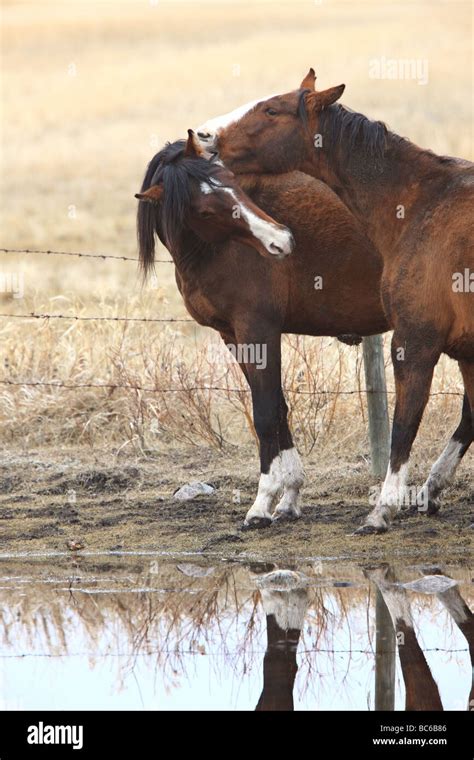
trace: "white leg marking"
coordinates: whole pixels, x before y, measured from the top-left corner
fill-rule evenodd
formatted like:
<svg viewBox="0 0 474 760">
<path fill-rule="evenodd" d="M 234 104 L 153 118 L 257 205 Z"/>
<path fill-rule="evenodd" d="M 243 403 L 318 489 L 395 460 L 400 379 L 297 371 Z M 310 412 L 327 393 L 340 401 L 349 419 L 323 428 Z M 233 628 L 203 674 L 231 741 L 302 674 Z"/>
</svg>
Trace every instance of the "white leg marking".
<svg viewBox="0 0 474 760">
<path fill-rule="evenodd" d="M 299 572 L 286 569 L 278 569 L 262 576 L 257 579 L 257 585 L 260 590 L 264 610 L 267 616 L 273 614 L 280 629 L 286 631 L 290 629 L 302 630 L 308 599 L 308 588 L 310 581 L 308 577 Z"/>
<path fill-rule="evenodd" d="M 406 463 L 402 465 L 397 473 L 392 473 L 390 465 L 389 465 L 386 477 L 382 489 L 379 501 L 379 504 L 383 505 L 400 507 L 404 503 L 406 486 L 408 474 L 408 464 Z"/>
<path fill-rule="evenodd" d="M 364 526 L 372 527 L 377 529 L 386 530 L 389 526 L 394 516 L 405 501 L 406 495 L 406 486 L 408 474 L 408 462 L 402 465 L 397 473 L 393 473 L 389 464 L 386 477 L 377 504 L 364 521 Z"/>
<path fill-rule="evenodd" d="M 433 501 L 448 484 L 452 480 L 461 459 L 461 453 L 462 445 L 459 441 L 455 441 L 451 439 L 442 453 L 432 467 L 430 473 L 421 490 L 418 499 L 419 503 L 428 505 L 429 501 Z"/>
<path fill-rule="evenodd" d="M 296 449 L 292 448 L 284 452 L 287 465 L 283 494 L 273 513 L 272 519 L 276 520 L 286 516 L 299 517 L 301 514 L 301 509 L 298 503 L 299 493 L 300 489 L 303 485 L 305 476 L 300 457 Z"/>
<path fill-rule="evenodd" d="M 460 625 L 468 620 L 468 616 L 466 612 L 466 605 L 458 589 L 456 588 L 451 588 L 444 592 L 436 594 L 437 597 L 446 609 L 456 624 Z"/>
<path fill-rule="evenodd" d="M 296 491 L 296 497 L 304 479 L 304 474 L 298 453 L 294 447 L 281 452 L 273 459 L 268 473 L 261 473 L 256 500 L 246 515 L 245 524 L 249 523 L 252 519 L 271 519 L 271 508 L 274 500 L 281 490 L 285 489 Z M 296 500 L 293 498 L 293 505 L 296 506 Z"/>
<path fill-rule="evenodd" d="M 274 615 L 278 627 L 284 631 L 292 629 L 301 630 L 303 626 L 305 616 L 308 603 L 308 593 L 306 589 L 301 588 L 290 591 L 276 591 L 265 589 L 261 590 L 262 603 L 266 615 Z"/>
</svg>

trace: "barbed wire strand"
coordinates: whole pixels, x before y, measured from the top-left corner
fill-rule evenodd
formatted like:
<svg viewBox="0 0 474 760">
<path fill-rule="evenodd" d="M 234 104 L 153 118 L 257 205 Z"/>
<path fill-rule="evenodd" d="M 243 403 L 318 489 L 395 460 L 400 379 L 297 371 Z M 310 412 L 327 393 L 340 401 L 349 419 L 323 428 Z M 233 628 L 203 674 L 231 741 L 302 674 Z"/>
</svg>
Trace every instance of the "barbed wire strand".
<svg viewBox="0 0 474 760">
<path fill-rule="evenodd" d="M 219 386 L 184 386 L 177 388 L 156 388 L 138 385 L 114 383 L 64 383 L 60 381 L 17 381 L 5 379 L 0 379 L 0 385 L 21 386 L 33 387 L 37 386 L 54 387 L 70 390 L 79 388 L 118 389 L 124 389 L 155 393 L 193 392 L 208 391 L 240 393 L 251 393 L 250 388 L 243 388 Z M 311 396 L 318 395 L 347 395 L 385 393 L 385 391 L 363 389 L 349 390 L 305 390 L 289 388 L 282 388 L 286 393 Z M 440 391 L 429 394 L 433 396 L 456 396 L 463 397 L 463 392 L 448 392 Z M 395 394 L 395 390 L 387 390 L 386 394 Z"/>
<path fill-rule="evenodd" d="M 42 319 L 46 320 L 53 319 L 60 319 L 78 321 L 99 321 L 132 322 L 178 323 L 194 323 L 197 327 L 197 323 L 192 318 L 176 318 L 172 317 L 160 318 L 130 317 L 112 316 L 113 317 L 99 316 L 84 316 L 57 314 L 41 313 L 36 313 L 32 312 L 28 314 L 10 314 L 0 313 L 0 318 L 31 319 Z"/>
<path fill-rule="evenodd" d="M 38 254 L 86 258 L 103 259 L 101 260 L 111 259 L 125 261 L 130 261 L 138 263 L 139 259 L 134 257 L 100 253 L 65 251 L 57 251 L 48 249 L 42 250 L 38 249 L 20 248 L 0 248 L 0 253 L 13 253 Z M 155 263 L 162 263 L 173 264 L 174 262 L 170 259 L 155 259 Z"/>
<path fill-rule="evenodd" d="M 251 389 L 231 388 L 212 386 L 200 386 L 177 388 L 151 388 L 137 385 L 84 383 L 78 384 L 44 381 L 15 381 L 0 379 L 0 385 L 36 387 L 37 386 L 50 387 L 57 387 L 69 390 L 80 388 L 125 389 L 147 392 L 156 392 L 167 393 L 191 391 L 212 391 L 248 393 Z M 33 312 L 27 315 L 21 314 L 0 314 L 0 318 L 35 319 L 61 319 L 79 321 L 151 322 L 158 323 L 190 323 L 195 321 L 188 318 L 156 318 L 85 316 L 54 314 L 37 314 Z M 138 262 L 140 260 L 134 257 L 72 251 L 57 251 L 49 249 L 9 248 L 0 248 L 0 253 L 40 254 L 100 259 L 109 259 Z M 287 392 L 302 395 L 353 395 L 361 393 L 378 393 L 383 391 L 366 390 L 336 391 L 304 391 L 297 389 L 283 389 Z M 462 392 L 441 392 L 430 393 L 430 396 L 464 396 Z M 172 260 L 155 259 L 155 263 L 173 263 Z M 387 394 L 394 394 L 396 391 L 387 390 Z"/>
<path fill-rule="evenodd" d="M 145 652 L 118 652 L 98 653 L 90 652 L 56 653 L 38 653 L 0 654 L 0 659 L 16 659 L 30 657 L 61 658 L 66 657 L 91 657 L 95 658 L 114 657 L 130 657 L 158 655 L 173 655 L 181 657 L 185 655 L 212 656 L 238 656 L 242 651 L 230 652 L 226 650 L 221 651 L 183 650 L 156 649 Z M 362 654 L 373 655 L 375 651 L 364 649 L 337 649 L 315 648 L 311 649 L 298 650 L 298 654 L 310 654 L 314 653 L 335 654 Z M 470 651 L 467 648 L 459 648 L 453 649 L 438 647 L 432 647 L 421 650 L 425 652 L 462 653 Z M 252 655 L 262 655 L 266 654 L 266 650 L 252 650 Z"/>
</svg>

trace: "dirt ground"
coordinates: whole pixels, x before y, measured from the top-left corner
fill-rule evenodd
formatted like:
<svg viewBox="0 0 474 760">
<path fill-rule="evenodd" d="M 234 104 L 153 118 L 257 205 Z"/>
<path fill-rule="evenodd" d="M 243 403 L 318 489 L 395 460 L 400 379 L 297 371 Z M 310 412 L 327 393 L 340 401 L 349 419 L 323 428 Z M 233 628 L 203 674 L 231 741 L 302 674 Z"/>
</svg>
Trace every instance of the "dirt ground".
<svg viewBox="0 0 474 760">
<path fill-rule="evenodd" d="M 325 466 L 311 457 L 305 459 L 307 481 L 303 493 L 303 516 L 298 522 L 277 524 L 258 531 L 241 531 L 243 518 L 255 495 L 258 473 L 254 449 L 241 447 L 231 452 L 218 453 L 210 449 L 194 447 L 189 450 L 173 449 L 146 460 L 134 458 L 116 460 L 109 454 L 77 449 L 60 452 L 44 450 L 4 454 L 0 474 L 0 554 L 20 553 L 67 552 L 69 541 L 80 541 L 84 552 L 117 552 L 152 551 L 178 555 L 184 552 L 200 552 L 225 558 L 250 557 L 269 559 L 326 557 L 359 559 L 364 561 L 393 560 L 405 556 L 415 561 L 462 560 L 471 556 L 474 521 L 474 489 L 468 468 L 463 467 L 455 483 L 446 494 L 443 509 L 434 517 L 401 513 L 388 535 L 363 537 L 351 535 L 368 511 L 368 492 L 374 482 L 364 461 Z M 215 493 L 185 502 L 177 502 L 172 495 L 182 484 L 200 479 L 215 487 Z M 415 468 L 413 481 L 422 482 Z"/>
</svg>

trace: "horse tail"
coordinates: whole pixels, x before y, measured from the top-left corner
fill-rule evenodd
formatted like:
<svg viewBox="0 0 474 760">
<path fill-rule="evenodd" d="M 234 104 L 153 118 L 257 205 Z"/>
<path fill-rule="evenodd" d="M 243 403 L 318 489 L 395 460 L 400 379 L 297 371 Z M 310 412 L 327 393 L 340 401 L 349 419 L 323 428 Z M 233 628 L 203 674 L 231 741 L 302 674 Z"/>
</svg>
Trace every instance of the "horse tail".
<svg viewBox="0 0 474 760">
<path fill-rule="evenodd" d="M 137 234 L 139 253 L 139 265 L 142 271 L 144 280 L 154 268 L 155 254 L 155 233 L 158 234 L 158 209 L 156 204 L 143 201 L 139 201 L 137 212 Z M 152 186 L 154 176 L 158 168 L 160 161 L 160 155 L 156 154 L 149 164 L 141 187 L 141 193 L 147 190 Z"/>
</svg>

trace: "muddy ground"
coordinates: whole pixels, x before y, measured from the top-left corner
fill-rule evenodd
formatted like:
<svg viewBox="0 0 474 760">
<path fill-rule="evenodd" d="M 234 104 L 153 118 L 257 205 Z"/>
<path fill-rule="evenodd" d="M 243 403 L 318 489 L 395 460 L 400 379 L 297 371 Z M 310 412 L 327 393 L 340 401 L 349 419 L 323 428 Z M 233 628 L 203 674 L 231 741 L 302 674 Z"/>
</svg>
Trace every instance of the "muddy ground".
<svg viewBox="0 0 474 760">
<path fill-rule="evenodd" d="M 469 468 L 464 465 L 454 485 L 447 493 L 442 511 L 434 517 L 401 513 L 390 533 L 380 536 L 351 536 L 368 510 L 368 492 L 374 481 L 364 461 L 323 465 L 314 458 L 305 459 L 307 481 L 303 494 L 303 517 L 295 523 L 280 523 L 259 531 L 241 531 L 243 518 L 255 495 L 258 474 L 255 450 L 249 447 L 223 453 L 197 447 L 190 450 L 171 449 L 150 459 L 132 457 L 115 459 L 109 454 L 82 449 L 55 451 L 4 452 L 0 469 L 0 553 L 67 551 L 69 541 L 82 542 L 84 552 L 115 551 L 198 552 L 231 558 L 247 556 L 266 559 L 309 557 L 343 557 L 370 561 L 395 559 L 403 556 L 422 561 L 465 559 L 471 556 L 474 518 L 474 489 Z M 182 503 L 173 499 L 175 489 L 192 480 L 202 480 L 216 487 L 213 494 Z M 414 468 L 413 481 L 420 483 L 423 477 Z"/>
</svg>

